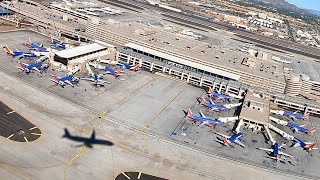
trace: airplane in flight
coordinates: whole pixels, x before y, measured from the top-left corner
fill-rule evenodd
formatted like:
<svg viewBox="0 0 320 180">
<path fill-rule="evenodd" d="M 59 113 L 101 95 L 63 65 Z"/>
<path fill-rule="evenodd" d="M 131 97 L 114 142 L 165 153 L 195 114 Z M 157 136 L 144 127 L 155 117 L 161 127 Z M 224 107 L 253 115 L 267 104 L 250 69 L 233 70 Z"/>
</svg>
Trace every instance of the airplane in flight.
<svg viewBox="0 0 320 180">
<path fill-rule="evenodd" d="M 28 39 L 28 45 L 31 49 L 36 50 L 43 52 L 48 52 L 48 49 L 46 48 L 44 48 L 42 44 L 38 45 L 34 43 L 32 43 L 30 36 Z"/>
<path fill-rule="evenodd" d="M 42 69 L 47 68 L 48 68 L 48 65 L 46 64 L 42 64 L 44 63 L 40 61 L 40 62 L 35 63 L 33 64 L 19 63 L 19 66 L 17 66 L 19 70 L 20 68 L 21 72 L 25 72 L 27 75 L 32 71 L 36 71 L 42 74 L 43 73 Z"/>
<path fill-rule="evenodd" d="M 291 128 L 294 132 L 300 132 L 309 133 L 313 133 L 317 130 L 316 129 L 315 127 L 309 128 L 305 128 L 304 126 L 306 125 L 299 125 L 301 126 L 288 122 L 287 121 L 287 126 Z"/>
<path fill-rule="evenodd" d="M 243 147 L 244 149 L 245 147 L 245 145 L 238 139 L 243 136 L 243 133 L 240 132 L 232 136 L 228 136 L 220 133 L 215 133 L 218 135 L 224 137 L 223 141 L 219 139 L 219 141 L 217 141 L 229 147 L 234 145 L 231 145 L 234 143 L 239 145 Z"/>
<path fill-rule="evenodd" d="M 62 136 L 65 138 L 67 138 L 74 141 L 78 142 L 82 142 L 86 147 L 93 148 L 93 144 L 98 144 L 111 146 L 114 144 L 111 141 L 99 139 L 96 139 L 95 133 L 94 129 L 93 131 L 90 138 L 88 138 L 76 136 L 71 135 L 67 129 L 65 127 L 64 132 L 66 133 Z"/>
<path fill-rule="evenodd" d="M 5 52 L 7 52 L 8 55 L 12 55 L 14 57 L 19 57 L 19 59 L 25 58 L 38 57 L 41 55 L 39 53 L 31 52 L 22 52 L 18 50 L 14 51 L 13 51 L 6 45 L 2 48 L 4 48 Z"/>
<path fill-rule="evenodd" d="M 273 155 L 274 156 L 269 158 L 274 159 L 277 161 L 281 161 L 283 162 L 287 159 L 283 156 L 285 156 L 293 158 L 293 156 L 285 153 L 279 150 L 280 149 L 283 147 L 281 145 L 280 148 L 278 143 L 276 143 L 274 144 L 272 149 L 261 148 L 257 148 L 257 149 L 267 151 L 272 153 Z"/>
<path fill-rule="evenodd" d="M 78 82 L 79 80 L 78 78 L 74 77 L 74 74 L 69 74 L 71 75 L 67 75 L 63 77 L 59 77 L 56 75 L 50 75 L 54 77 L 54 78 L 50 80 L 52 81 L 64 88 L 65 85 L 68 84 L 73 87 L 74 87 L 74 83 Z"/>
<path fill-rule="evenodd" d="M 63 44 L 62 42 L 54 40 L 52 36 L 48 37 L 50 38 L 50 41 L 55 47 L 59 48 L 66 49 L 66 44 Z"/>
<path fill-rule="evenodd" d="M 120 76 L 123 71 L 120 70 L 116 71 L 108 67 L 105 67 L 105 72 L 106 70 L 105 74 L 111 74 L 115 76 L 116 77 Z"/>
<path fill-rule="evenodd" d="M 93 78 L 81 78 L 81 80 L 85 80 L 90 81 L 95 83 L 91 84 L 94 86 L 100 87 L 104 87 L 106 83 L 107 84 L 111 84 L 111 82 L 106 81 L 99 79 L 97 74 L 94 74 Z"/>
<path fill-rule="evenodd" d="M 202 123 L 198 126 L 209 125 L 214 125 L 225 126 L 225 124 L 220 121 L 211 119 L 210 118 L 206 118 L 204 114 L 200 111 L 200 115 L 202 116 L 197 116 L 193 115 L 193 114 L 190 108 L 189 109 L 187 113 L 187 116 L 192 119 L 196 121 L 198 121 Z"/>
<path fill-rule="evenodd" d="M 133 66 L 132 66 L 128 64 L 122 63 L 118 63 L 119 66 L 122 66 L 122 69 L 128 69 L 134 71 L 138 71 L 141 67 L 141 65 L 140 64 Z"/>
<path fill-rule="evenodd" d="M 293 112 L 278 110 L 270 110 L 270 112 L 281 116 L 285 116 L 293 120 L 304 120 L 309 119 L 310 114 L 309 113 L 305 115 L 297 113 L 298 111 L 291 113 Z"/>
<path fill-rule="evenodd" d="M 319 148 L 315 148 L 316 143 L 312 142 L 305 142 L 295 137 L 294 137 L 293 141 L 296 143 L 292 146 L 295 147 L 299 147 L 299 146 L 303 148 L 305 150 L 309 152 L 314 149 L 318 149 Z"/>
<path fill-rule="evenodd" d="M 204 106 L 205 106 L 210 109 L 217 112 L 226 111 L 227 111 L 234 107 L 240 106 L 243 103 L 230 104 L 226 104 L 222 106 L 218 105 L 215 105 L 212 101 L 210 102 L 206 101 L 203 96 L 202 98 L 201 96 L 201 100 L 200 103 Z"/>
</svg>

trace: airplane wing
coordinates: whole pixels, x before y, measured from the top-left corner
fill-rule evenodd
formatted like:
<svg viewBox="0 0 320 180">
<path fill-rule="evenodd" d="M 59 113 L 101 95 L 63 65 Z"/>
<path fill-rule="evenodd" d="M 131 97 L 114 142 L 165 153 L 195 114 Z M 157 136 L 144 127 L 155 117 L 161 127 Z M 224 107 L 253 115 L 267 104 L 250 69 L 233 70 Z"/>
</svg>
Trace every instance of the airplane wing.
<svg viewBox="0 0 320 180">
<path fill-rule="evenodd" d="M 219 108 L 215 107 L 208 107 L 213 111 L 221 111 Z"/>
<path fill-rule="evenodd" d="M 277 152 L 281 155 L 282 155 L 293 158 L 293 156 L 285 153 L 281 151 Z"/>
<path fill-rule="evenodd" d="M 35 67 L 31 68 L 31 69 L 36 71 L 40 73 L 43 73 L 36 67 Z"/>
<path fill-rule="evenodd" d="M 201 127 L 205 125 L 209 124 L 209 122 L 205 121 L 203 122 L 198 126 Z"/>
<path fill-rule="evenodd" d="M 64 81 L 64 82 L 72 86 L 73 87 L 74 87 L 74 83 L 73 85 L 69 80 L 68 80 Z"/>
<path fill-rule="evenodd" d="M 95 80 L 92 78 L 81 78 L 81 80 L 85 80 L 94 82 Z"/>
<path fill-rule="evenodd" d="M 238 139 L 234 141 L 236 143 L 241 146 L 245 148 L 245 145 Z"/>
<path fill-rule="evenodd" d="M 54 79 L 50 79 L 51 81 L 57 83 L 58 84 L 60 82 Z"/>
<path fill-rule="evenodd" d="M 106 81 L 98 80 L 98 83 L 105 84 L 111 84 L 111 82 Z"/>
<path fill-rule="evenodd" d="M 266 151 L 271 152 L 275 151 L 273 149 L 261 148 L 257 148 L 257 149 Z"/>
<path fill-rule="evenodd" d="M 199 112 L 201 116 L 201 117 L 206 118 L 206 117 L 200 109 L 200 112 Z"/>
<path fill-rule="evenodd" d="M 220 133 L 216 133 L 216 134 L 226 138 L 230 138 L 232 136 L 228 136 Z"/>
</svg>

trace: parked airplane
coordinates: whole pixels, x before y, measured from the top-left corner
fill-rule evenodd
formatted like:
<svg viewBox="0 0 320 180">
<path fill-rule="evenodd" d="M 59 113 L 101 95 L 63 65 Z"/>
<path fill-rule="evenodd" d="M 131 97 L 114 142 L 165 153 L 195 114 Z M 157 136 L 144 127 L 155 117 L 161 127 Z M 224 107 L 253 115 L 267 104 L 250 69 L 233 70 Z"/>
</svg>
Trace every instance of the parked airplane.
<svg viewBox="0 0 320 180">
<path fill-rule="evenodd" d="M 96 144 L 106 145 L 110 146 L 114 144 L 111 141 L 99 139 L 96 139 L 95 134 L 95 133 L 94 129 L 90 138 L 88 138 L 76 136 L 71 135 L 67 129 L 64 129 L 65 134 L 62 136 L 64 137 L 74 141 L 81 142 L 83 142 L 84 145 L 90 148 L 93 148 L 93 146 L 91 145 Z"/>
<path fill-rule="evenodd" d="M 50 80 L 52 81 L 64 88 L 64 87 L 66 84 L 66 83 L 73 87 L 74 87 L 74 83 L 78 82 L 79 80 L 78 78 L 74 77 L 74 74 L 70 74 L 72 75 L 67 75 L 63 77 L 58 77 L 57 75 L 53 75 L 54 78 Z"/>
<path fill-rule="evenodd" d="M 4 48 L 5 52 L 7 52 L 8 55 L 12 55 L 13 57 L 17 57 L 16 56 L 20 58 L 20 59 L 23 58 L 38 57 L 41 55 L 39 53 L 27 52 L 22 52 L 18 50 L 14 51 L 13 51 L 6 45 L 2 48 Z"/>
<path fill-rule="evenodd" d="M 209 87 L 208 92 L 207 92 L 209 96 L 214 96 L 212 97 L 216 100 L 221 100 L 225 101 L 226 100 L 231 101 L 232 99 L 230 96 L 218 93 L 218 92 L 213 91 L 211 87 Z"/>
<path fill-rule="evenodd" d="M 300 114 L 296 112 L 293 113 L 289 112 L 284 112 L 284 114 L 282 115 L 289 117 L 287 118 L 302 120 L 309 119 L 310 114 L 309 113 L 305 115 Z"/>
<path fill-rule="evenodd" d="M 55 47 L 65 49 L 66 48 L 66 44 L 63 44 L 62 42 L 54 40 L 52 36 L 48 37 L 50 38 L 50 41 Z"/>
<path fill-rule="evenodd" d="M 200 110 L 200 115 L 202 116 L 197 116 L 193 115 L 193 114 L 190 108 L 189 109 L 187 113 L 187 116 L 192 119 L 196 121 L 200 121 L 202 123 L 198 126 L 209 125 L 216 125 L 225 126 L 223 125 L 225 124 L 220 121 L 211 119 L 205 117 L 203 113 Z"/>
<path fill-rule="evenodd" d="M 272 153 L 273 155 L 274 156 L 269 158 L 271 158 L 277 160 L 275 161 L 280 161 L 284 162 L 286 159 L 286 158 L 282 156 L 285 156 L 293 158 L 293 156 L 285 153 L 279 150 L 279 149 L 283 147 L 281 146 L 279 147 L 278 143 L 276 143 L 274 144 L 272 149 L 261 148 L 257 148 L 257 149 L 267 151 Z"/>
<path fill-rule="evenodd" d="M 141 65 L 140 64 L 133 66 L 132 66 L 128 64 L 122 63 L 118 63 L 119 66 L 122 66 L 122 69 L 129 69 L 133 71 L 138 71 L 141 67 Z"/>
<path fill-rule="evenodd" d="M 238 139 L 243 136 L 243 133 L 240 132 L 232 136 L 228 136 L 223 134 L 217 133 L 216 134 L 221 136 L 224 137 L 223 141 L 221 140 L 217 141 L 229 147 L 232 146 L 232 143 L 235 143 L 245 148 L 245 146 L 242 142 L 241 144 L 241 141 Z"/>
<path fill-rule="evenodd" d="M 232 108 L 235 107 L 239 106 L 243 103 L 230 104 L 226 104 L 222 106 L 218 105 L 216 105 L 212 102 L 209 102 L 204 99 L 204 97 L 201 97 L 201 101 L 200 103 L 208 108 L 209 108 L 214 111 L 220 112 L 223 111 L 227 111 Z"/>
<path fill-rule="evenodd" d="M 94 82 L 92 85 L 99 87 L 104 87 L 106 83 L 107 84 L 109 84 L 112 82 L 109 82 L 102 80 L 98 78 L 97 73 L 96 75 L 95 73 L 93 78 L 81 78 L 81 80 L 86 80 Z"/>
<path fill-rule="evenodd" d="M 294 143 L 293 147 L 299 147 L 299 146 L 303 148 L 305 150 L 309 152 L 310 151 L 314 149 L 318 149 L 319 148 L 315 148 L 316 143 L 310 142 L 304 142 L 299 139 L 295 137 L 294 137 L 293 141 L 295 141 L 295 145 Z"/>
<path fill-rule="evenodd" d="M 309 119 L 310 114 L 309 113 L 305 115 L 304 115 L 297 113 L 298 111 L 292 113 L 292 112 L 285 111 L 279 110 L 270 110 L 270 112 L 281 116 L 285 116 L 291 119 L 296 120 L 302 120 Z"/>
<path fill-rule="evenodd" d="M 315 127 L 309 128 L 305 128 L 304 126 L 306 125 L 299 125 L 301 126 L 288 122 L 287 121 L 287 126 L 291 128 L 294 132 L 298 132 L 301 131 L 299 132 L 309 133 L 313 133 L 317 130 L 316 129 Z"/>
<path fill-rule="evenodd" d="M 123 71 L 119 70 L 118 71 L 114 71 L 114 70 L 108 67 L 105 67 L 105 71 L 107 71 L 104 73 L 109 74 L 111 74 L 115 76 L 116 77 L 120 76 Z"/>
<path fill-rule="evenodd" d="M 29 74 L 31 70 L 36 71 L 41 73 L 43 72 L 42 70 L 43 68 L 47 68 L 48 66 L 47 64 L 43 64 L 43 62 L 38 62 L 33 64 L 19 63 L 19 66 L 17 66 L 21 71 L 22 72 L 26 72 L 24 73 Z"/>
<path fill-rule="evenodd" d="M 31 49 L 36 50 L 43 52 L 48 52 L 48 49 L 43 47 L 43 45 L 42 44 L 38 45 L 34 43 L 33 44 L 31 40 L 29 36 L 28 40 L 28 44 Z"/>
</svg>

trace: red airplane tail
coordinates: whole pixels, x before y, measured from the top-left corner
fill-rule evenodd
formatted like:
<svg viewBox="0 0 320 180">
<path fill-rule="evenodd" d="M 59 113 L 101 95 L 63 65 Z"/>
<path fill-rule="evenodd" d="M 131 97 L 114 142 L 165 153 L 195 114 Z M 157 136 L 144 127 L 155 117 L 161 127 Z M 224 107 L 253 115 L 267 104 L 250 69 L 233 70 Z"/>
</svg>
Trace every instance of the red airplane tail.
<svg viewBox="0 0 320 180">
<path fill-rule="evenodd" d="M 9 54 L 13 55 L 13 51 L 6 45 L 5 44 L 4 49 L 8 54 Z"/>
<path fill-rule="evenodd" d="M 304 117 L 304 119 L 309 119 L 310 113 L 307 113 Z"/>
<path fill-rule="evenodd" d="M 212 94 L 213 92 L 212 88 L 210 87 L 209 86 L 208 93 L 208 94 Z"/>
<path fill-rule="evenodd" d="M 59 82 L 59 77 L 56 75 L 54 75 L 54 79 L 53 77 L 54 81 Z"/>
<path fill-rule="evenodd" d="M 141 65 L 139 64 L 135 66 L 131 69 L 135 71 L 136 71 L 141 68 Z"/>
<path fill-rule="evenodd" d="M 227 138 L 225 136 L 223 140 L 223 141 L 225 144 L 229 144 L 229 142 Z"/>
<path fill-rule="evenodd" d="M 305 147 L 306 150 L 312 150 L 316 144 L 317 143 L 312 143 L 314 144 L 310 144 Z"/>
<path fill-rule="evenodd" d="M 120 75 L 122 71 L 120 70 L 119 70 L 115 73 L 115 77 L 116 76 Z"/>
<path fill-rule="evenodd" d="M 316 127 L 313 127 L 309 129 L 308 133 L 314 133 L 316 131 Z"/>
<path fill-rule="evenodd" d="M 49 37 L 51 43 L 53 43 L 53 39 L 51 35 Z"/>
<path fill-rule="evenodd" d="M 187 114 L 187 115 L 189 118 L 193 118 L 193 114 L 190 108 L 189 107 Z"/>
<path fill-rule="evenodd" d="M 205 97 L 201 97 L 201 104 L 206 106 L 207 104 L 205 99 L 203 98 Z"/>
<path fill-rule="evenodd" d="M 25 65 L 21 63 L 19 63 L 19 66 L 21 70 L 25 70 Z"/>
<path fill-rule="evenodd" d="M 32 45 L 31 38 L 29 36 L 28 40 L 28 44 L 30 48 Z"/>
</svg>

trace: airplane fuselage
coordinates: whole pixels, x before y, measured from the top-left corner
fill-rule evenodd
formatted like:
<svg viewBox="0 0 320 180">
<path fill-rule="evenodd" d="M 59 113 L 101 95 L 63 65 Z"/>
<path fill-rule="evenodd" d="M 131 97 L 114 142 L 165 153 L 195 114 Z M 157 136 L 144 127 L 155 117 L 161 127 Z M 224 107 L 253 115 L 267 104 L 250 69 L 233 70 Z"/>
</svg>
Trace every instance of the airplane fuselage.
<svg viewBox="0 0 320 180">
<path fill-rule="evenodd" d="M 197 121 L 206 122 L 209 124 L 214 124 L 222 126 L 225 124 L 221 122 L 220 121 L 207 118 L 206 118 L 199 116 L 194 116 L 193 114 L 192 119 L 193 119 Z"/>
</svg>

